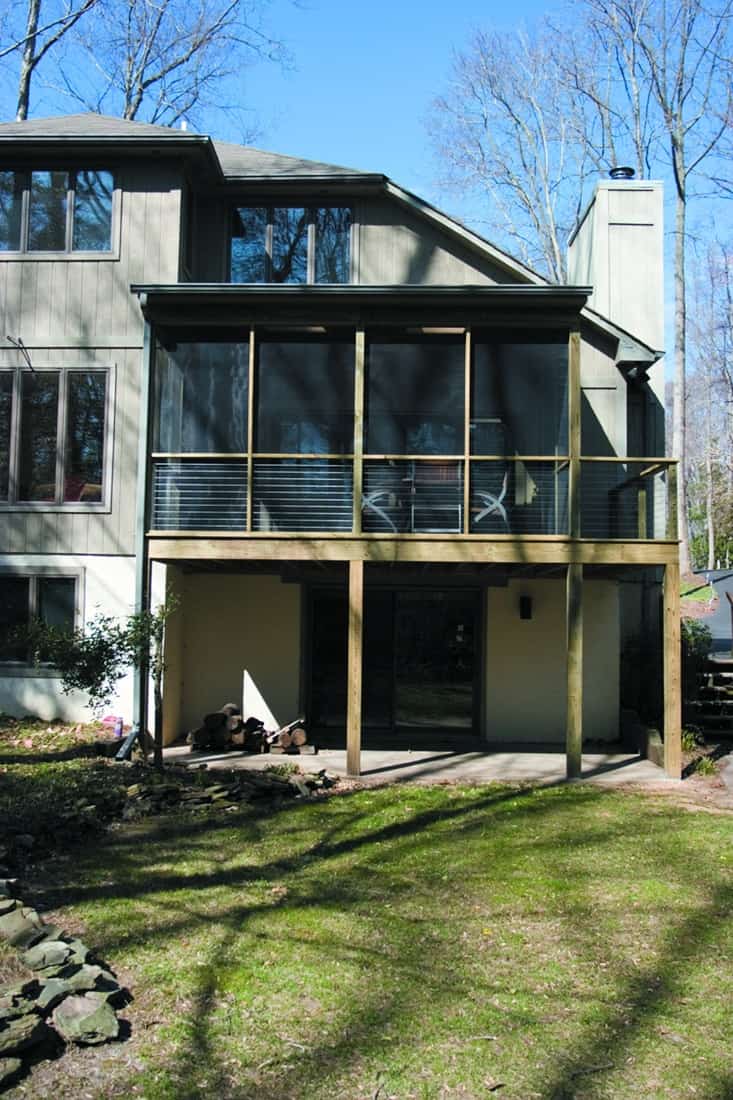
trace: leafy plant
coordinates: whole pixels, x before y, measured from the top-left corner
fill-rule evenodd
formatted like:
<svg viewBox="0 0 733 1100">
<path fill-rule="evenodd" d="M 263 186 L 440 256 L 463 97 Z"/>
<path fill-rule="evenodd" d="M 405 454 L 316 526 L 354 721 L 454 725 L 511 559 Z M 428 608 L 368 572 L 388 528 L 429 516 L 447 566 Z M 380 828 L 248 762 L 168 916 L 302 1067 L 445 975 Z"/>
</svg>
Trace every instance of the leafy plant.
<svg viewBox="0 0 733 1100">
<path fill-rule="evenodd" d="M 717 774 L 717 767 L 713 759 L 708 756 L 702 756 L 695 762 L 695 773 L 702 776 L 712 776 Z"/>
<path fill-rule="evenodd" d="M 683 751 L 688 753 L 694 751 L 699 745 L 703 743 L 703 738 L 701 733 L 697 728 L 689 726 L 682 730 L 681 739 L 681 746 Z"/>
<path fill-rule="evenodd" d="M 695 700 L 698 696 L 700 674 L 704 671 L 712 646 L 712 635 L 709 627 L 698 619 L 683 619 L 681 625 L 682 667 L 683 701 Z"/>
</svg>

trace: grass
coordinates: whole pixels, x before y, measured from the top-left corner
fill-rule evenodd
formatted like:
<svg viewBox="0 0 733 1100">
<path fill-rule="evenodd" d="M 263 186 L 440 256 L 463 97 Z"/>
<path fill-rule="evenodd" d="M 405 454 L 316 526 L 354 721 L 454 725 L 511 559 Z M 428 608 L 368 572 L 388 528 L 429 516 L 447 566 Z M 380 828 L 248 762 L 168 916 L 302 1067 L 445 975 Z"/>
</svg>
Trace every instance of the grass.
<svg viewBox="0 0 733 1100">
<path fill-rule="evenodd" d="M 681 598 L 694 601 L 708 603 L 715 598 L 716 592 L 712 584 L 699 577 L 692 579 L 683 579 L 680 588 L 680 594 Z"/>
<path fill-rule="evenodd" d="M 92 1091 L 64 1068 L 71 1054 L 28 1078 L 17 1096 L 139 1096 L 149 1100 L 187 1100 L 207 1096 L 265 1100 L 445 1100 L 500 1096 L 506 1100 L 721 1098 L 733 1096 L 733 967 L 733 852 L 729 814 L 692 813 L 666 799 L 580 785 L 554 788 L 407 786 L 359 790 L 269 813 L 249 807 L 223 813 L 169 816 L 129 823 L 39 868 L 37 901 L 45 899 L 56 922 L 80 932 L 129 985 L 136 999 L 126 1012 L 133 1030 L 124 1059 L 108 1047 L 93 1056 L 106 1059 L 103 1082 Z"/>
</svg>

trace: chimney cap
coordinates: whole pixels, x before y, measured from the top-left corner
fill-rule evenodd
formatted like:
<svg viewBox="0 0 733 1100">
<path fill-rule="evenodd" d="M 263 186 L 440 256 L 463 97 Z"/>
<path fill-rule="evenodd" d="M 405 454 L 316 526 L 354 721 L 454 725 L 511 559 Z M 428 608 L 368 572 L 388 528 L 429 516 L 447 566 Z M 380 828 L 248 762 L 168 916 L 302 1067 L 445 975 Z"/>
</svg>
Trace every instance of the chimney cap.
<svg viewBox="0 0 733 1100">
<path fill-rule="evenodd" d="M 629 180 L 634 178 L 635 174 L 634 168 L 630 166 L 614 166 L 609 171 L 610 178 L 616 180 Z"/>
</svg>

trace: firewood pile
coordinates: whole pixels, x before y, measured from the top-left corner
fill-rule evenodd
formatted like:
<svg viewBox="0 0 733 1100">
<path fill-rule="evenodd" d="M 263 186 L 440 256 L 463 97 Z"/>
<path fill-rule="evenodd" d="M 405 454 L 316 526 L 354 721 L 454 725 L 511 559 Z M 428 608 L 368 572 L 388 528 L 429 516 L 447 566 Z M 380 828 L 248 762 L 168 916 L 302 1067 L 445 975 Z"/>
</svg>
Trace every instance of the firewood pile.
<svg viewBox="0 0 733 1100">
<path fill-rule="evenodd" d="M 209 770 L 198 771 L 191 766 L 185 769 L 167 769 L 162 778 L 155 775 L 127 787 L 123 818 L 128 819 L 153 815 L 179 809 L 197 810 L 212 807 L 224 809 L 233 808 L 242 803 L 257 803 L 261 806 L 275 809 L 289 799 L 314 797 L 336 785 L 338 779 L 324 769 L 314 774 L 297 773 L 281 774 L 270 769 L 262 771 L 244 770 L 225 774 L 216 782 Z"/>
<path fill-rule="evenodd" d="M 303 717 L 277 730 L 267 731 L 263 721 L 253 716 L 244 718 L 239 707 L 232 703 L 226 703 L 219 709 L 204 716 L 201 726 L 189 732 L 186 739 L 192 751 L 209 750 L 219 751 L 238 750 L 247 752 L 298 755 L 315 755 L 319 751 L 315 745 L 309 744 Z"/>
</svg>

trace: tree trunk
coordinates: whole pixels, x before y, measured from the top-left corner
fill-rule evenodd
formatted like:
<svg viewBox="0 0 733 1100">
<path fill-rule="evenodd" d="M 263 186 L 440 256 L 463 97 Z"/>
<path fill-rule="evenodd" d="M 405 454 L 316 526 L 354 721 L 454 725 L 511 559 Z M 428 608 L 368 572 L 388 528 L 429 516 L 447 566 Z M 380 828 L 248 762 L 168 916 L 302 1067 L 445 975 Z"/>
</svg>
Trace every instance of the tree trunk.
<svg viewBox="0 0 733 1100">
<path fill-rule="evenodd" d="M 690 572 L 689 539 L 686 482 L 686 319 L 685 258 L 686 203 L 684 193 L 678 190 L 676 202 L 676 214 L 674 260 L 674 314 L 675 336 L 673 405 L 673 452 L 679 461 L 677 482 L 680 567 L 682 575 Z"/>
<path fill-rule="evenodd" d="M 25 121 L 28 116 L 31 80 L 35 65 L 36 43 L 40 12 L 41 0 L 29 0 L 25 42 L 22 55 L 19 79 L 16 121 Z"/>
</svg>

